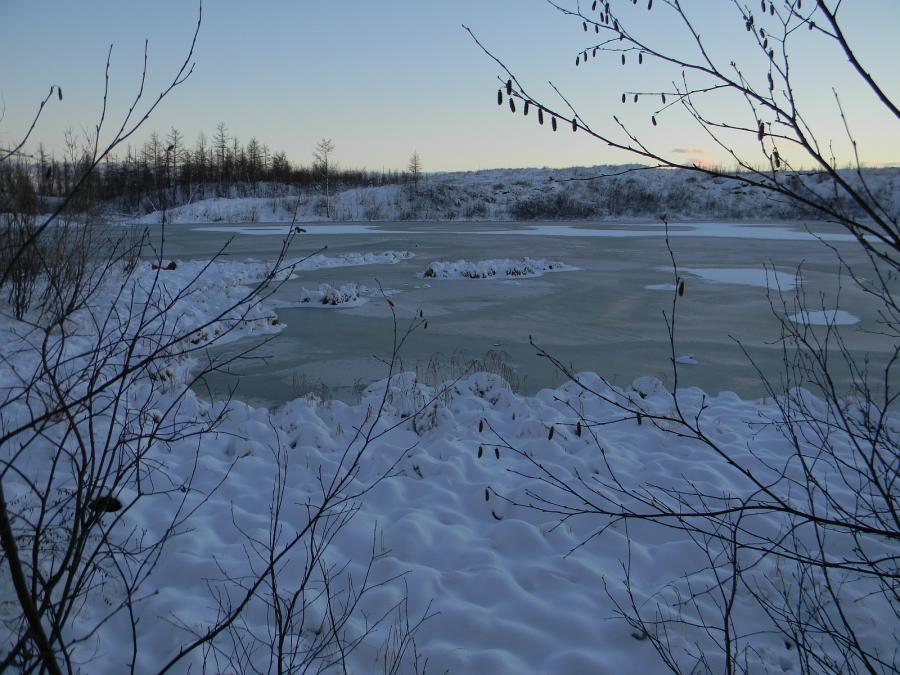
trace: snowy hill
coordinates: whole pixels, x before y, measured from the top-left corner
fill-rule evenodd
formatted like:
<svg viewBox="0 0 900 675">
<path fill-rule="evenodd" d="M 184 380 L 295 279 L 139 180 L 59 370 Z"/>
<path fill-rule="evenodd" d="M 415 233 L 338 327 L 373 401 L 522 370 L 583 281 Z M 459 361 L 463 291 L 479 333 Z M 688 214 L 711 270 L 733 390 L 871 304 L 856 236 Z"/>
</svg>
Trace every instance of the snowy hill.
<svg viewBox="0 0 900 675">
<path fill-rule="evenodd" d="M 235 186 L 229 198 L 205 198 L 202 190 L 195 191 L 193 200 L 165 211 L 169 223 L 254 222 L 291 222 L 296 211 L 297 222 L 334 221 L 471 220 L 634 219 L 656 219 L 664 213 L 671 219 L 788 220 L 814 217 L 814 211 L 762 190 L 748 188 L 734 180 L 684 171 L 619 166 L 558 169 L 498 169 L 485 171 L 429 174 L 416 189 L 409 185 L 388 185 L 339 190 L 328 201 L 319 193 L 269 184 Z M 900 212 L 900 168 L 869 169 L 863 174 L 870 190 L 895 218 Z M 828 196 L 834 185 L 823 173 L 794 179 L 794 188 Z M 158 210 L 143 214 L 128 214 L 124 219 L 149 224 L 162 222 L 163 212 Z M 860 184 L 858 174 L 847 170 L 845 177 L 851 184 Z M 844 204 L 854 214 L 855 205 Z"/>
</svg>

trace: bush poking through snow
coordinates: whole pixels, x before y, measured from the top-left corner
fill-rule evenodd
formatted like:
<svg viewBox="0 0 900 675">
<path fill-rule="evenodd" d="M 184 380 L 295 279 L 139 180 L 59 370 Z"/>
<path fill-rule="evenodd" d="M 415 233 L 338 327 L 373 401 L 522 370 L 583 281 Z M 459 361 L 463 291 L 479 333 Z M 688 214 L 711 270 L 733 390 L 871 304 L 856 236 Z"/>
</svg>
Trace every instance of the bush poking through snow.
<svg viewBox="0 0 900 675">
<path fill-rule="evenodd" d="M 509 259 L 498 259 L 479 261 L 471 261 L 461 260 L 453 262 L 433 262 L 423 271 L 421 276 L 425 278 L 456 279 L 464 278 L 473 279 L 536 277 L 548 272 L 573 271 L 578 269 L 563 263 L 525 257 L 519 260 Z"/>
<path fill-rule="evenodd" d="M 354 303 L 359 303 L 361 294 L 369 292 L 366 287 L 362 287 L 353 281 L 336 287 L 326 283 L 320 284 L 318 288 L 312 290 L 304 288 L 301 291 L 300 302 L 306 304 L 318 304 L 332 306 L 344 305 Z"/>
</svg>

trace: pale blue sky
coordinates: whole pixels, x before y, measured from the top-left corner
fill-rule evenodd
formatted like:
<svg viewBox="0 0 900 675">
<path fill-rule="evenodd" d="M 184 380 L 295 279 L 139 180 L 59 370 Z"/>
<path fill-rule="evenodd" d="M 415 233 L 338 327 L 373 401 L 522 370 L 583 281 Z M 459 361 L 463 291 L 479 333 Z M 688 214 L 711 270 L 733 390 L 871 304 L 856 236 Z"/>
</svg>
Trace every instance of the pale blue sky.
<svg viewBox="0 0 900 675">
<path fill-rule="evenodd" d="M 650 103 L 621 105 L 620 92 L 672 77 L 649 64 L 620 67 L 612 56 L 575 69 L 574 55 L 594 39 L 582 33 L 580 24 L 560 15 L 542 0 L 497 0 L 267 1 L 206 0 L 193 77 L 165 102 L 145 128 L 162 132 L 175 124 L 192 144 L 201 129 L 210 135 L 220 120 L 244 143 L 253 135 L 274 150 L 284 149 L 294 161 L 308 163 L 316 140 L 326 135 L 336 143 L 336 160 L 345 166 L 402 169 L 413 150 L 419 151 L 427 171 L 527 166 L 565 166 L 625 162 L 630 158 L 576 133 L 553 134 L 530 117 L 513 116 L 495 106 L 497 68 L 459 27 L 464 22 L 537 93 L 550 95 L 547 80 L 552 79 L 597 128 L 611 128 L 611 114 L 617 114 L 661 151 L 697 147 L 712 161 L 724 160 L 701 132 L 673 113 L 654 128 L 649 124 Z M 114 42 L 111 76 L 111 119 L 122 113 L 138 82 L 144 39 L 150 39 L 150 96 L 174 71 L 189 42 L 198 9 L 192 0 L 85 0 L 0 0 L 0 102 L 6 110 L 0 125 L 0 147 L 20 135 L 50 84 L 62 85 L 65 99 L 50 105 L 34 138 L 59 149 L 65 127 L 92 128 L 99 112 L 107 47 Z M 799 40 L 796 66 L 805 86 L 800 98 L 825 141 L 835 138 L 839 162 L 848 160 L 830 86 L 838 86 L 865 161 L 875 164 L 900 163 L 900 143 L 895 124 L 849 76 L 844 60 L 823 55 L 806 35 Z M 895 0 L 846 1 L 847 27 L 868 67 L 895 99 L 900 98 L 899 2 Z M 721 54 L 742 56 L 743 45 L 723 29 L 734 10 L 727 1 L 696 0 L 700 31 Z M 672 33 L 661 12 L 625 5 L 623 12 L 644 10 L 645 35 L 664 41 Z M 725 103 L 717 113 L 732 116 L 733 110 Z"/>
</svg>

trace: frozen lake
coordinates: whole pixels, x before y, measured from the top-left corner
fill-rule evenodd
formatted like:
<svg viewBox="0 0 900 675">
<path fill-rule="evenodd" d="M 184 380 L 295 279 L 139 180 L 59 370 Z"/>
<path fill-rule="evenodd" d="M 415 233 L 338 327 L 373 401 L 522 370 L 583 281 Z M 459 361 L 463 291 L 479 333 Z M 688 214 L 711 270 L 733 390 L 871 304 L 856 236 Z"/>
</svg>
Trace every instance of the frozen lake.
<svg viewBox="0 0 900 675">
<path fill-rule="evenodd" d="M 662 311 L 671 309 L 673 276 L 661 226 L 653 223 L 412 223 L 300 224 L 307 232 L 296 237 L 291 253 L 294 258 L 327 245 L 326 255 L 410 251 L 416 256 L 393 265 L 369 265 L 300 272 L 277 292 L 275 300 L 297 302 L 301 289 L 352 282 L 399 291 L 392 297 L 403 320 L 422 309 L 429 320 L 428 329 L 415 335 L 403 353 L 405 368 L 456 375 L 462 365 L 494 350 L 514 369 L 522 394 L 562 383 L 562 377 L 528 345 L 529 337 L 575 369 L 596 371 L 623 385 L 644 374 L 672 383 L 670 355 Z M 687 287 L 679 304 L 678 357 L 692 355 L 697 363 L 679 366 L 679 386 L 696 385 L 711 393 L 729 389 L 749 398 L 764 393 L 753 369 L 732 339 L 740 339 L 767 372 L 779 372 L 778 327 L 767 300 L 764 264 L 773 263 L 782 289 L 792 288 L 798 263 L 803 261 L 802 288 L 818 310 L 833 310 L 837 282 L 835 254 L 798 224 L 677 223 L 670 228 L 672 246 Z M 354 387 L 384 376 L 385 368 L 375 357 L 388 356 L 392 337 L 391 315 L 383 301 L 373 300 L 360 306 L 340 309 L 282 308 L 277 311 L 287 328 L 260 349 L 255 358 L 207 380 L 214 396 L 236 388 L 237 397 L 259 403 L 280 403 L 320 387 L 333 397 L 354 400 Z M 224 258 L 269 260 L 276 255 L 288 227 L 281 225 L 224 225 L 168 226 L 166 234 L 167 258 L 206 258 L 233 236 Z M 423 279 L 418 276 L 432 261 L 480 260 L 528 256 L 566 263 L 580 269 L 524 279 L 459 280 Z M 864 329 L 876 320 L 868 299 L 845 284 L 840 301 L 841 317 L 853 348 L 878 352 L 884 346 Z M 807 227 L 841 251 L 851 262 L 860 260 L 856 247 L 838 227 L 815 223 Z M 247 341 L 222 350 L 246 349 Z"/>
</svg>

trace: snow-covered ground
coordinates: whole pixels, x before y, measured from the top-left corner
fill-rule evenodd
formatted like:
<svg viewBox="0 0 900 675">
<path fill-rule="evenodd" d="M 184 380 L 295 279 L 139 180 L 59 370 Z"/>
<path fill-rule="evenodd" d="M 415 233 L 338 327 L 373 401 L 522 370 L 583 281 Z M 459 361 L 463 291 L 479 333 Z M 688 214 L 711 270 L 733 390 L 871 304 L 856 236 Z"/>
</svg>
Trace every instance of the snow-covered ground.
<svg viewBox="0 0 900 675">
<path fill-rule="evenodd" d="M 428 174 L 415 192 L 407 186 L 393 185 L 339 190 L 332 197 L 329 219 L 322 195 L 315 192 L 292 193 L 285 196 L 268 196 L 201 199 L 169 209 L 165 215 L 168 223 L 264 223 L 320 221 L 491 220 L 518 220 L 589 219 L 598 220 L 657 219 L 664 213 L 671 220 L 780 220 L 809 219 L 816 214 L 760 190 L 752 190 L 733 180 L 686 171 L 602 166 L 561 169 L 498 169 L 484 171 Z M 900 211 L 900 168 L 868 169 L 865 174 L 869 189 L 895 217 Z M 831 181 L 825 176 L 812 175 L 802 179 L 807 189 L 830 197 Z M 160 223 L 162 212 L 125 215 L 126 222 Z M 854 185 L 860 180 L 854 171 L 846 171 L 844 178 Z M 261 195 L 272 192 L 272 186 L 262 184 L 256 192 Z M 844 207 L 853 210 L 856 205 L 848 204 Z"/>
<path fill-rule="evenodd" d="M 197 509 L 166 550 L 140 594 L 138 672 L 152 672 L 217 616 L 216 593 L 231 592 L 222 575 L 241 577 L 260 564 L 247 541 L 269 541 L 273 484 L 281 470 L 285 492 L 282 524 L 289 534 L 304 525 L 307 505 L 321 496 L 321 481 L 341 472 L 346 450 L 361 447 L 355 430 L 373 422 L 373 411 L 384 410 L 347 493 L 363 490 L 387 473 L 361 500 L 359 512 L 333 540 L 326 559 L 360 583 L 374 546 L 378 555 L 370 581 L 404 577 L 367 593 L 347 627 L 349 637 L 364 634 L 369 619 L 388 613 L 408 591 L 410 620 L 433 613 L 416 633 L 416 643 L 431 672 L 478 673 L 647 673 L 664 671 L 650 643 L 616 616 L 613 601 L 626 602 L 622 565 L 628 560 L 635 597 L 650 612 L 672 612 L 691 575 L 708 563 L 693 542 L 669 529 L 615 525 L 599 533 L 596 518 L 572 519 L 560 524 L 556 515 L 517 507 L 511 502 L 530 501 L 532 461 L 589 478 L 612 466 L 624 481 L 671 486 L 689 478 L 693 487 L 709 494 L 743 489 L 747 481 L 723 465 L 708 448 L 623 415 L 618 408 L 571 383 L 527 397 L 514 394 L 498 376 L 480 372 L 436 390 L 405 374 L 370 386 L 356 405 L 304 396 L 277 409 L 255 408 L 239 401 L 207 402 L 191 392 L 169 415 L 182 420 L 225 417 L 216 433 L 154 448 L 149 456 L 176 483 L 193 473 L 193 493 L 187 496 L 187 509 Z M 266 271 L 266 263 L 215 262 L 204 270 L 200 284 L 187 296 L 178 291 L 204 269 L 204 262 L 178 262 L 176 270 L 157 272 L 143 264 L 130 279 L 114 274 L 95 299 L 97 307 L 162 298 L 175 299 L 168 318 L 196 338 L 200 346 L 232 326 L 232 337 L 272 333 L 281 327 L 268 303 L 256 304 L 247 315 L 205 326 Z M 727 450 L 763 473 L 791 450 L 776 427 L 761 422 L 778 414 L 772 401 L 746 401 L 728 392 L 710 396 L 695 388 L 672 393 L 648 377 L 614 390 L 589 372 L 578 377 L 594 390 L 639 401 L 647 411 L 671 412 L 676 402 L 689 418 L 702 409 L 703 427 Z M 113 619 L 75 650 L 89 672 L 124 672 L 131 660 L 129 622 Z M 14 392 L 21 372 L 34 365 L 28 326 L 4 316 L 0 321 L 0 388 Z M 882 595 L 863 595 L 847 606 L 866 640 L 889 654 L 897 645 L 898 627 Z M 762 630 L 746 655 L 751 672 L 795 672 L 795 650 L 777 634 Z M 151 389 L 142 380 L 134 383 L 133 401 L 151 395 L 148 408 L 165 411 L 203 354 L 166 360 L 168 385 Z M 164 495 L 139 500 L 120 526 L 144 531 L 149 540 L 162 532 L 180 500 Z M 714 672 L 724 665 L 704 631 L 673 623 L 668 638 L 676 654 L 695 648 L 707 651 Z M 350 657 L 350 672 L 381 672 L 386 626 L 380 627 Z M 93 594 L 77 618 L 73 634 L 124 599 L 120 588 L 112 581 Z M 392 252 L 309 259 L 304 269 L 393 262 L 410 255 Z M 267 636 L 271 619 L 263 589 L 251 602 L 239 628 L 247 635 Z M 74 353 L 94 340 L 98 327 L 83 313 L 70 331 Z M 326 609 L 314 600 L 299 632 L 303 639 L 314 640 Z M 27 475 L 45 475 L 47 448 L 38 444 L 20 464 Z M 770 559 L 746 572 L 751 583 L 781 578 L 787 572 Z M 742 603 L 733 610 L 743 625 L 765 628 L 766 618 L 756 605 Z M 277 568 L 285 590 L 296 582 L 303 547 Z M 748 283 L 747 279 L 695 269 L 685 271 L 713 282 Z M 16 607 L 7 576 L 3 576 L 0 607 Z M 268 667 L 270 654 L 263 649 L 246 657 L 261 670 Z M 582 433 L 576 412 L 596 424 L 596 433 Z M 25 495 L 24 484 L 10 474 L 8 492 Z M 179 668 L 201 671 L 199 652 Z M 888 433 L 900 434 L 900 420 L 890 419 Z M 4 422 L 28 413 L 19 406 Z M 321 285 L 309 298 L 330 295 Z M 838 489 L 833 499 L 854 499 Z"/>
</svg>

